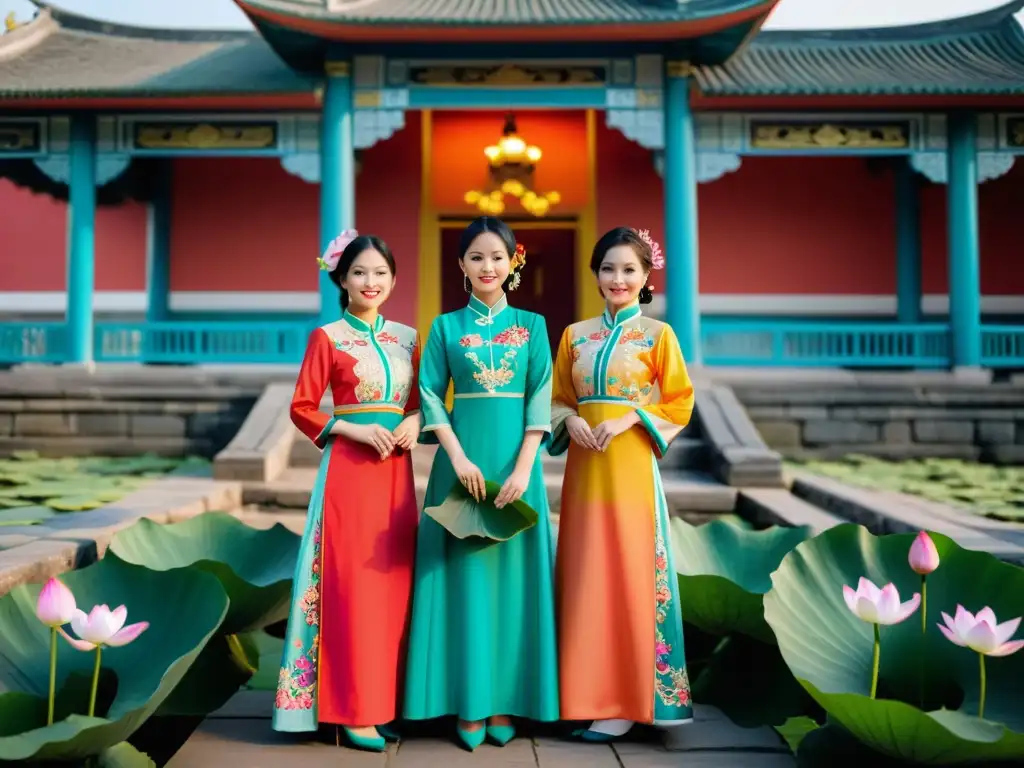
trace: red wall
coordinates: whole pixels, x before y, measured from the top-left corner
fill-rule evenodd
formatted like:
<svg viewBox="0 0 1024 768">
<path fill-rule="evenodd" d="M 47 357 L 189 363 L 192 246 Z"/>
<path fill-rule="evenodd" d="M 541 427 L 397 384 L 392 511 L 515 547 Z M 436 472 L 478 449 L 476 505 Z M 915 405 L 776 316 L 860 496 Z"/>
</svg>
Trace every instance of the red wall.
<svg viewBox="0 0 1024 768">
<path fill-rule="evenodd" d="M 784 158 L 746 157 L 738 170 L 699 187 L 700 290 L 706 294 L 817 294 L 892 295 L 895 290 L 896 221 L 894 183 L 891 172 L 872 173 L 861 158 Z M 649 229 L 658 240 L 663 238 L 663 185 L 652 164 L 651 153 L 600 122 L 598 137 L 598 233 L 620 224 Z M 1019 200 L 1024 184 L 1024 161 L 1018 161 L 1007 175 L 979 186 L 982 292 L 986 295 L 1024 295 L 1024 270 L 1020 266 L 1017 243 Z M 922 260 L 924 293 L 946 293 L 946 250 L 945 185 L 922 184 Z"/>
<path fill-rule="evenodd" d="M 0 177 L 0 292 L 63 291 L 66 285 L 67 204 L 41 194 L 34 194 Z M 145 289 L 146 275 L 146 233 L 147 219 L 145 207 L 136 203 L 127 203 L 117 207 L 101 207 L 97 209 L 96 232 L 96 290 L 101 291 L 141 291 Z"/>
<path fill-rule="evenodd" d="M 862 160 L 850 158 L 747 158 L 739 169 L 699 188 L 701 291 L 707 294 L 892 294 L 894 290 L 895 206 L 891 174 L 872 174 Z M 316 291 L 319 211 L 318 187 L 285 172 L 276 159 L 213 159 L 177 160 L 175 173 L 171 284 L 174 291 Z M 362 153 L 361 171 L 357 179 L 357 227 L 388 240 L 398 259 L 399 279 L 389 312 L 397 320 L 414 324 L 419 240 L 420 116 L 410 111 L 405 129 Z M 66 205 L 0 180 L 0 209 L 4 225 L 0 243 L 0 292 L 63 291 L 65 287 Z M 663 184 L 653 168 L 651 153 L 607 127 L 598 115 L 598 231 L 620 224 L 652 229 L 655 238 L 663 239 Z M 1003 177 L 980 185 L 979 196 L 983 294 L 1024 296 L 1024 273 L 1017 254 L 1019 196 L 1024 183 L 1024 160 Z M 146 213 L 142 205 L 131 203 L 97 210 L 97 291 L 144 291 L 145 285 Z M 922 188 L 924 293 L 946 292 L 945 186 L 925 183 Z M 561 139 L 578 135 L 582 113 L 523 116 L 520 133 L 547 149 L 545 160 L 584 156 L 582 143 L 575 149 Z M 439 141 L 449 142 L 451 158 L 470 157 L 455 139 L 458 115 L 435 114 Z M 476 116 L 477 140 L 501 130 L 490 113 Z M 552 179 L 571 200 L 576 190 L 563 168 L 565 180 Z M 433 175 L 439 182 L 452 179 L 447 170 Z"/>
<path fill-rule="evenodd" d="M 319 187 L 287 172 L 277 158 L 201 158 L 175 161 L 172 225 L 171 291 L 240 292 L 314 292 L 318 290 L 319 222 Z M 390 316 L 401 322 L 414 322 L 418 244 L 420 130 L 418 113 L 413 113 L 402 131 L 362 153 L 361 170 L 357 178 L 356 226 L 360 231 L 377 234 L 388 243 L 395 255 L 400 278 L 388 307 Z"/>
</svg>

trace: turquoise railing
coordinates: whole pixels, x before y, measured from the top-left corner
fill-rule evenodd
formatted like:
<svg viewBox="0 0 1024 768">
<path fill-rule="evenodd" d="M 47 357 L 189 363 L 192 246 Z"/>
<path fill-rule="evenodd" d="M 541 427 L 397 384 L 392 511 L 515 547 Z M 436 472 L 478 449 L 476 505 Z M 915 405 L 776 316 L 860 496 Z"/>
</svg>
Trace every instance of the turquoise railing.
<svg viewBox="0 0 1024 768">
<path fill-rule="evenodd" d="M 948 368 L 951 350 L 948 325 L 942 324 L 900 325 L 893 323 L 752 320 L 705 317 L 702 323 L 703 358 L 707 365 L 875 368 Z M 306 321 L 264 322 L 228 322 L 96 323 L 94 357 L 97 362 L 145 362 L 171 364 L 235 364 L 246 363 L 296 365 L 301 361 L 307 338 L 315 320 Z M 68 353 L 66 324 L 57 322 L 0 322 L 0 364 L 65 362 Z M 992 368 L 1024 368 L 1024 326 L 987 326 L 982 327 L 982 365 Z"/>
<path fill-rule="evenodd" d="M 62 322 L 0 322 L 0 364 L 33 362 L 42 363 L 62 363 L 68 358 L 67 326 Z"/>
<path fill-rule="evenodd" d="M 756 321 L 715 318 L 704 318 L 702 322 L 702 348 L 705 365 L 736 366 L 875 367 L 939 368 L 948 367 L 950 351 L 948 326 L 943 324 L 898 325 L 894 323 Z"/>
<path fill-rule="evenodd" d="M 97 362 L 142 362 L 172 364 L 229 364 L 234 363 L 295 364 L 301 361 L 310 328 L 310 324 L 294 322 L 285 323 L 217 322 L 196 323 L 190 322 L 166 322 L 162 323 L 100 323 L 96 325 L 94 355 Z"/>
<path fill-rule="evenodd" d="M 1005 326 L 987 325 L 982 327 L 981 351 L 983 367 L 1024 368 L 1024 326 Z"/>
</svg>

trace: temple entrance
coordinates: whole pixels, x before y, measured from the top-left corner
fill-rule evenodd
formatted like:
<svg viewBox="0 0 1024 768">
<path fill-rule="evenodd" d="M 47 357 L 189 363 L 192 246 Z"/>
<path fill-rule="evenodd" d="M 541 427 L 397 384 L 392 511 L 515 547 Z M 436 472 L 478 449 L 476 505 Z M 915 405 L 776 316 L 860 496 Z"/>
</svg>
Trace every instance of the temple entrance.
<svg viewBox="0 0 1024 768">
<path fill-rule="evenodd" d="M 577 231 L 574 223 L 507 221 L 526 250 L 527 262 L 519 289 L 509 295 L 510 305 L 544 315 L 547 322 L 550 343 L 554 354 L 564 328 L 574 321 L 576 301 L 576 263 Z M 441 248 L 442 312 L 448 312 L 464 306 L 468 298 L 464 286 L 461 272 L 456 263 L 460 235 L 465 224 L 453 222 L 441 224 Z"/>
</svg>

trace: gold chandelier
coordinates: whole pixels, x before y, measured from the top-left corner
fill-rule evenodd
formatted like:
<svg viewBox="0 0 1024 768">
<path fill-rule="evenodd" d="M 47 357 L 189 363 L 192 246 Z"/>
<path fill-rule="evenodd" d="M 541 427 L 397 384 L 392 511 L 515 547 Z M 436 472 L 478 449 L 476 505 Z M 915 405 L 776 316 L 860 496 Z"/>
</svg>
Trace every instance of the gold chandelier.
<svg viewBox="0 0 1024 768">
<path fill-rule="evenodd" d="M 541 194 L 533 189 L 533 174 L 542 156 L 541 148 L 529 144 L 518 135 L 515 116 L 511 113 L 506 116 L 502 135 L 497 144 L 484 148 L 484 154 L 488 162 L 488 180 L 485 190 L 469 190 L 464 197 L 467 204 L 474 205 L 484 214 L 500 215 L 506 211 L 505 197 L 509 196 L 517 199 L 522 208 L 535 217 L 544 217 L 553 205 L 558 205 L 562 196 L 554 190 Z"/>
</svg>

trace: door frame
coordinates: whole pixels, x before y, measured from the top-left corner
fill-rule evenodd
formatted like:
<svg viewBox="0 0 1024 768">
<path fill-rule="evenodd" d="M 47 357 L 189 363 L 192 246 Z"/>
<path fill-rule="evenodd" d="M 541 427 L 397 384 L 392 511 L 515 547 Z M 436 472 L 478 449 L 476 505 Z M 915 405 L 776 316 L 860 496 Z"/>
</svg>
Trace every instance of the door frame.
<svg viewBox="0 0 1024 768">
<path fill-rule="evenodd" d="M 441 230 L 447 228 L 464 228 L 473 218 L 460 214 L 449 219 L 434 208 L 431 198 L 432 180 L 431 158 L 432 132 L 431 110 L 423 110 L 421 114 L 421 198 L 420 202 L 417 310 L 417 325 L 421 339 L 425 339 L 433 321 L 441 312 L 441 281 L 442 255 L 440 251 Z M 582 210 L 572 219 L 552 220 L 542 219 L 509 221 L 512 229 L 571 229 L 575 231 L 576 250 L 575 255 L 576 272 L 575 321 L 599 315 L 603 309 L 603 303 L 595 290 L 585 290 L 592 278 L 589 262 L 596 239 L 597 179 L 596 166 L 596 109 L 585 109 L 588 201 Z"/>
</svg>

